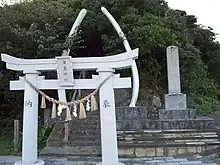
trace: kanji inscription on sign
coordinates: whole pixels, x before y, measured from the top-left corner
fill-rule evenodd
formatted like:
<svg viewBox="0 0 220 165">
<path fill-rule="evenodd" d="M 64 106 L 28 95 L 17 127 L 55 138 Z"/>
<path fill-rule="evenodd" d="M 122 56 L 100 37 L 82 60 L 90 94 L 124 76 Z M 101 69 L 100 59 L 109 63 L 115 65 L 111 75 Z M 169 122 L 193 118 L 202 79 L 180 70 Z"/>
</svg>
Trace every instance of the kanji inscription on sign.
<svg viewBox="0 0 220 165">
<path fill-rule="evenodd" d="M 60 56 L 62 57 L 57 57 L 57 68 L 58 78 L 60 82 L 60 86 L 73 86 L 74 84 L 74 80 L 73 71 L 71 65 L 72 65 L 71 61 L 70 56 Z"/>
</svg>

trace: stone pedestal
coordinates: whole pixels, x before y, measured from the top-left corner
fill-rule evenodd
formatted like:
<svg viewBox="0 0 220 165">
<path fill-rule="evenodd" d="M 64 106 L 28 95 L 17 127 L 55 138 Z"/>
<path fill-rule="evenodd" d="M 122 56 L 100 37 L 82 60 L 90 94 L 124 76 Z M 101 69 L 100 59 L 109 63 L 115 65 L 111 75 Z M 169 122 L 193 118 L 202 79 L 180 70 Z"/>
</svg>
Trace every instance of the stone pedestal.
<svg viewBox="0 0 220 165">
<path fill-rule="evenodd" d="M 168 110 L 186 109 L 187 108 L 186 101 L 186 94 L 178 93 L 180 94 L 169 94 L 165 95 L 165 109 Z"/>
<path fill-rule="evenodd" d="M 186 94 L 178 93 L 180 94 L 169 94 L 165 95 L 165 109 L 163 109 L 159 110 L 159 118 L 163 120 L 164 119 L 194 119 L 196 116 L 196 111 L 195 109 L 191 109 L 187 108 L 186 99 Z"/>
<path fill-rule="evenodd" d="M 170 119 L 195 119 L 196 117 L 196 110 L 194 109 L 175 109 L 177 110 L 173 109 L 163 109 L 159 110 L 159 117 L 161 120 Z"/>
</svg>

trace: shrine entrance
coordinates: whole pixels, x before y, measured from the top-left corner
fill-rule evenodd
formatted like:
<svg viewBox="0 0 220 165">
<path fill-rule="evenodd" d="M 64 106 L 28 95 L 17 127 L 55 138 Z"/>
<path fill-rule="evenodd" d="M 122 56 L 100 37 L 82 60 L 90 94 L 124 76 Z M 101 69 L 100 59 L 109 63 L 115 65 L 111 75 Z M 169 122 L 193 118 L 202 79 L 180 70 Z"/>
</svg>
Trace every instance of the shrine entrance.
<svg viewBox="0 0 220 165">
<path fill-rule="evenodd" d="M 49 59 L 19 59 L 6 54 L 1 54 L 2 61 L 6 62 L 7 69 L 18 71 L 22 71 L 24 75 L 17 80 L 10 82 L 10 90 L 24 90 L 24 103 L 23 126 L 22 156 L 22 160 L 14 164 L 19 165 L 43 165 L 45 161 L 38 160 L 37 151 L 38 125 L 38 99 L 39 93 L 42 99 L 41 102 L 41 108 L 46 108 L 47 101 L 52 103 L 52 113 L 51 118 L 55 118 L 60 116 L 63 109 L 66 109 L 65 123 L 71 121 L 73 117 L 81 119 L 86 118 L 86 111 L 93 111 L 100 110 L 101 141 L 102 147 L 102 165 L 118 165 L 118 152 L 116 126 L 115 106 L 114 89 L 117 88 L 131 88 L 131 77 L 121 78 L 119 74 L 114 74 L 115 70 L 119 70 L 127 68 L 132 68 L 134 87 L 130 106 L 134 107 L 137 99 L 139 84 L 137 69 L 135 61 L 138 56 L 138 49 L 131 50 L 129 44 L 119 26 L 109 12 L 102 6 L 102 11 L 109 19 L 122 39 L 126 49 L 125 53 L 104 57 L 74 58 L 69 56 L 69 50 L 64 50 L 62 56 Z M 93 89 L 94 91 L 80 100 L 72 101 L 67 101 L 65 89 Z M 72 71 L 77 71 L 79 70 L 95 70 L 99 75 L 93 75 L 91 79 L 75 79 Z M 86 10 L 82 9 L 71 30 L 69 36 L 74 34 L 86 14 Z M 45 79 L 45 77 L 40 75 L 42 71 L 53 71 L 57 71 L 58 79 Z M 59 100 L 53 99 L 41 90 L 58 90 Z M 99 92 L 99 109 L 94 95 Z M 70 106 L 74 106 L 74 109 L 71 113 Z M 87 108 L 83 107 L 86 102 Z"/>
</svg>

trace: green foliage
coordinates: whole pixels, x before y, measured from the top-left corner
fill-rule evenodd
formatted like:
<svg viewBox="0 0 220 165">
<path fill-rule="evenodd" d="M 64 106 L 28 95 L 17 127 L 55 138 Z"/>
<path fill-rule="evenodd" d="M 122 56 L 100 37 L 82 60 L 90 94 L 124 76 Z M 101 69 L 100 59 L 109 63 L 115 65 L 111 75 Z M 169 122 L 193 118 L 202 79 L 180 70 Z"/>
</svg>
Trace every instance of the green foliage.
<svg viewBox="0 0 220 165">
<path fill-rule="evenodd" d="M 5 137 L 0 137 L 0 149 L 1 147 L 0 152 L 0 156 L 2 156 L 9 155 L 11 151 L 13 145 L 12 142 L 12 138 L 9 136 L 3 136 Z"/>
<path fill-rule="evenodd" d="M 38 147 L 39 149 L 43 149 L 46 145 L 46 141 L 50 134 L 53 128 L 53 127 L 52 125 L 48 126 L 45 126 L 41 124 L 39 124 L 39 128 L 38 141 Z"/>
</svg>

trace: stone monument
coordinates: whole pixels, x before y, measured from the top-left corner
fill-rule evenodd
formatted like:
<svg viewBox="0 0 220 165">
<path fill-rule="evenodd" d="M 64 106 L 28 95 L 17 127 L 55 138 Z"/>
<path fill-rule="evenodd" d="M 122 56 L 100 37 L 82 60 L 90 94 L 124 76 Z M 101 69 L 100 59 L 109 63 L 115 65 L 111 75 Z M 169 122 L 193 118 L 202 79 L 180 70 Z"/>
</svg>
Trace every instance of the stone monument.
<svg viewBox="0 0 220 165">
<path fill-rule="evenodd" d="M 178 47 L 176 46 L 169 46 L 167 49 L 167 64 L 168 84 L 168 94 L 165 95 L 165 109 L 161 110 L 160 111 L 160 119 L 191 119 L 196 117 L 196 110 L 187 108 L 186 94 L 181 93 L 180 77 L 179 60 L 179 56 Z"/>
</svg>

